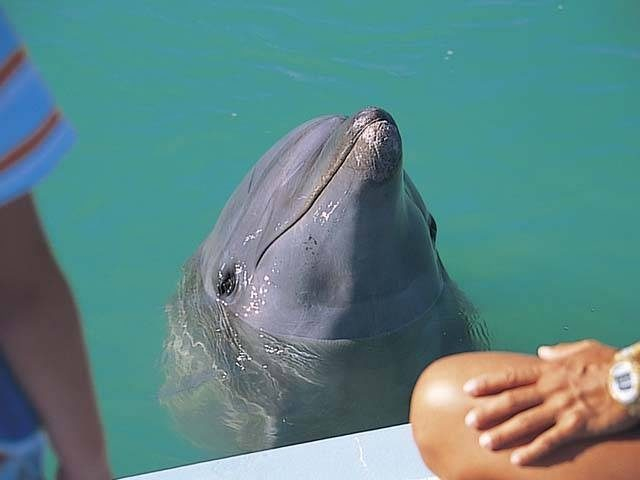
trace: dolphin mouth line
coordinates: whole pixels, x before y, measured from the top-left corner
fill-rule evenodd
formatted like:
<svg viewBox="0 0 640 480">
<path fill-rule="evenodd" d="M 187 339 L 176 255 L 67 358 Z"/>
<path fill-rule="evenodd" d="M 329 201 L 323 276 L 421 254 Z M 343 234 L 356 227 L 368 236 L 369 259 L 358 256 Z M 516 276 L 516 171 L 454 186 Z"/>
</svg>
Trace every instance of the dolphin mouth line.
<svg viewBox="0 0 640 480">
<path fill-rule="evenodd" d="M 256 262 L 256 268 L 257 268 L 268 249 L 282 236 L 292 228 L 301 218 L 305 216 L 319 197 L 330 183 L 342 166 L 355 147 L 355 146 L 365 130 L 369 127 L 381 123 L 386 123 L 398 128 L 392 118 L 384 118 L 376 117 L 361 126 L 358 132 L 343 151 L 339 157 L 338 161 L 332 162 L 326 174 L 322 175 L 321 180 L 321 184 L 315 188 L 310 197 L 301 211 L 285 228 L 268 243 L 260 254 Z"/>
</svg>

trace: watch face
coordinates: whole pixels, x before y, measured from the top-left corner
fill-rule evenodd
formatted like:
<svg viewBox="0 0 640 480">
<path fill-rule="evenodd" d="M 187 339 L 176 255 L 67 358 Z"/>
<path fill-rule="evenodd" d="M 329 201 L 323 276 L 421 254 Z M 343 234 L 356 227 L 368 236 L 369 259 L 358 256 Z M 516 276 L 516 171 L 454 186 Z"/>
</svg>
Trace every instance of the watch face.
<svg viewBox="0 0 640 480">
<path fill-rule="evenodd" d="M 615 399 L 624 404 L 630 404 L 635 402 L 640 395 L 640 380 L 637 371 L 633 368 L 633 364 L 629 361 L 620 361 L 613 365 L 611 372 L 611 376 L 610 383 L 611 391 Z"/>
</svg>

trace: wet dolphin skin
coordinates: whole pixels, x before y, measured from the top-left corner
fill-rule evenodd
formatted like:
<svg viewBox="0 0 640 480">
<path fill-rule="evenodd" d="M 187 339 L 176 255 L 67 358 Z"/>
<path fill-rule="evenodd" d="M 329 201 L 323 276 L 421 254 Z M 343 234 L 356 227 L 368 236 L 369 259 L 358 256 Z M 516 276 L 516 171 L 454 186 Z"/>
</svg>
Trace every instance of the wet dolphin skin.
<svg viewBox="0 0 640 480">
<path fill-rule="evenodd" d="M 170 409 L 181 429 L 199 445 L 227 454 L 258 450 L 399 423 L 407 420 L 409 397 L 417 376 L 428 363 L 445 354 L 484 347 L 483 327 L 469 304 L 446 273 L 435 246 L 437 227 L 417 190 L 402 166 L 402 141 L 395 120 L 381 108 L 367 108 L 350 117 L 326 115 L 300 125 L 275 144 L 249 172 L 228 201 L 209 236 L 184 267 L 177 293 L 168 307 L 169 326 L 164 361 L 166 380 L 159 397 Z"/>
</svg>

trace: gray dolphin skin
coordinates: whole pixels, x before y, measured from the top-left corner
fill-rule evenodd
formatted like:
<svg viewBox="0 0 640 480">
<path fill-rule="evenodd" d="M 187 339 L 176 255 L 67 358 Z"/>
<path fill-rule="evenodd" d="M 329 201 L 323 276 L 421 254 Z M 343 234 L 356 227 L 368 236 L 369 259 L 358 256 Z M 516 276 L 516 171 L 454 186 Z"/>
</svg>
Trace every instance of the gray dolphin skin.
<svg viewBox="0 0 640 480">
<path fill-rule="evenodd" d="M 323 116 L 300 125 L 275 144 L 249 172 L 228 201 L 209 236 L 185 266 L 176 295 L 168 307 L 169 329 L 164 351 L 165 382 L 159 397 L 169 408 L 180 429 L 197 444 L 223 455 L 252 451 L 407 422 L 410 395 L 416 379 L 427 364 L 445 354 L 487 347 L 485 329 L 472 307 L 448 276 L 435 247 L 437 225 L 402 165 L 402 142 L 395 120 L 381 108 L 367 108 L 351 116 Z"/>
</svg>

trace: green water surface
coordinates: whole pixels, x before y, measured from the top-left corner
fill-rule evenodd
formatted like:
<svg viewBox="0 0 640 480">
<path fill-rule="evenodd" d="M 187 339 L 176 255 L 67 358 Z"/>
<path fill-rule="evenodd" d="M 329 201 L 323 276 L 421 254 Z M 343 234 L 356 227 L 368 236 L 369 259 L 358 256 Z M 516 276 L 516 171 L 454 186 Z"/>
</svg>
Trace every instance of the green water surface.
<svg viewBox="0 0 640 480">
<path fill-rule="evenodd" d="M 37 198 L 57 254 L 70 279 L 80 304 L 115 474 L 124 475 L 213 458 L 178 436 L 157 400 L 165 320 L 162 306 L 172 293 L 182 264 L 210 230 L 230 193 L 259 156 L 284 133 L 301 122 L 324 113 L 351 113 L 373 103 L 391 111 L 399 124 L 405 147 L 405 165 L 439 224 L 438 248 L 450 273 L 478 307 L 489 328 L 494 348 L 533 352 L 538 344 L 592 337 L 619 346 L 640 338 L 637 317 L 640 229 L 638 222 L 640 139 L 640 3 L 636 0 L 503 0 L 363 2 L 349 1 L 183 1 L 9 0 L 3 3 L 80 139 L 56 172 L 37 190 Z"/>
</svg>

